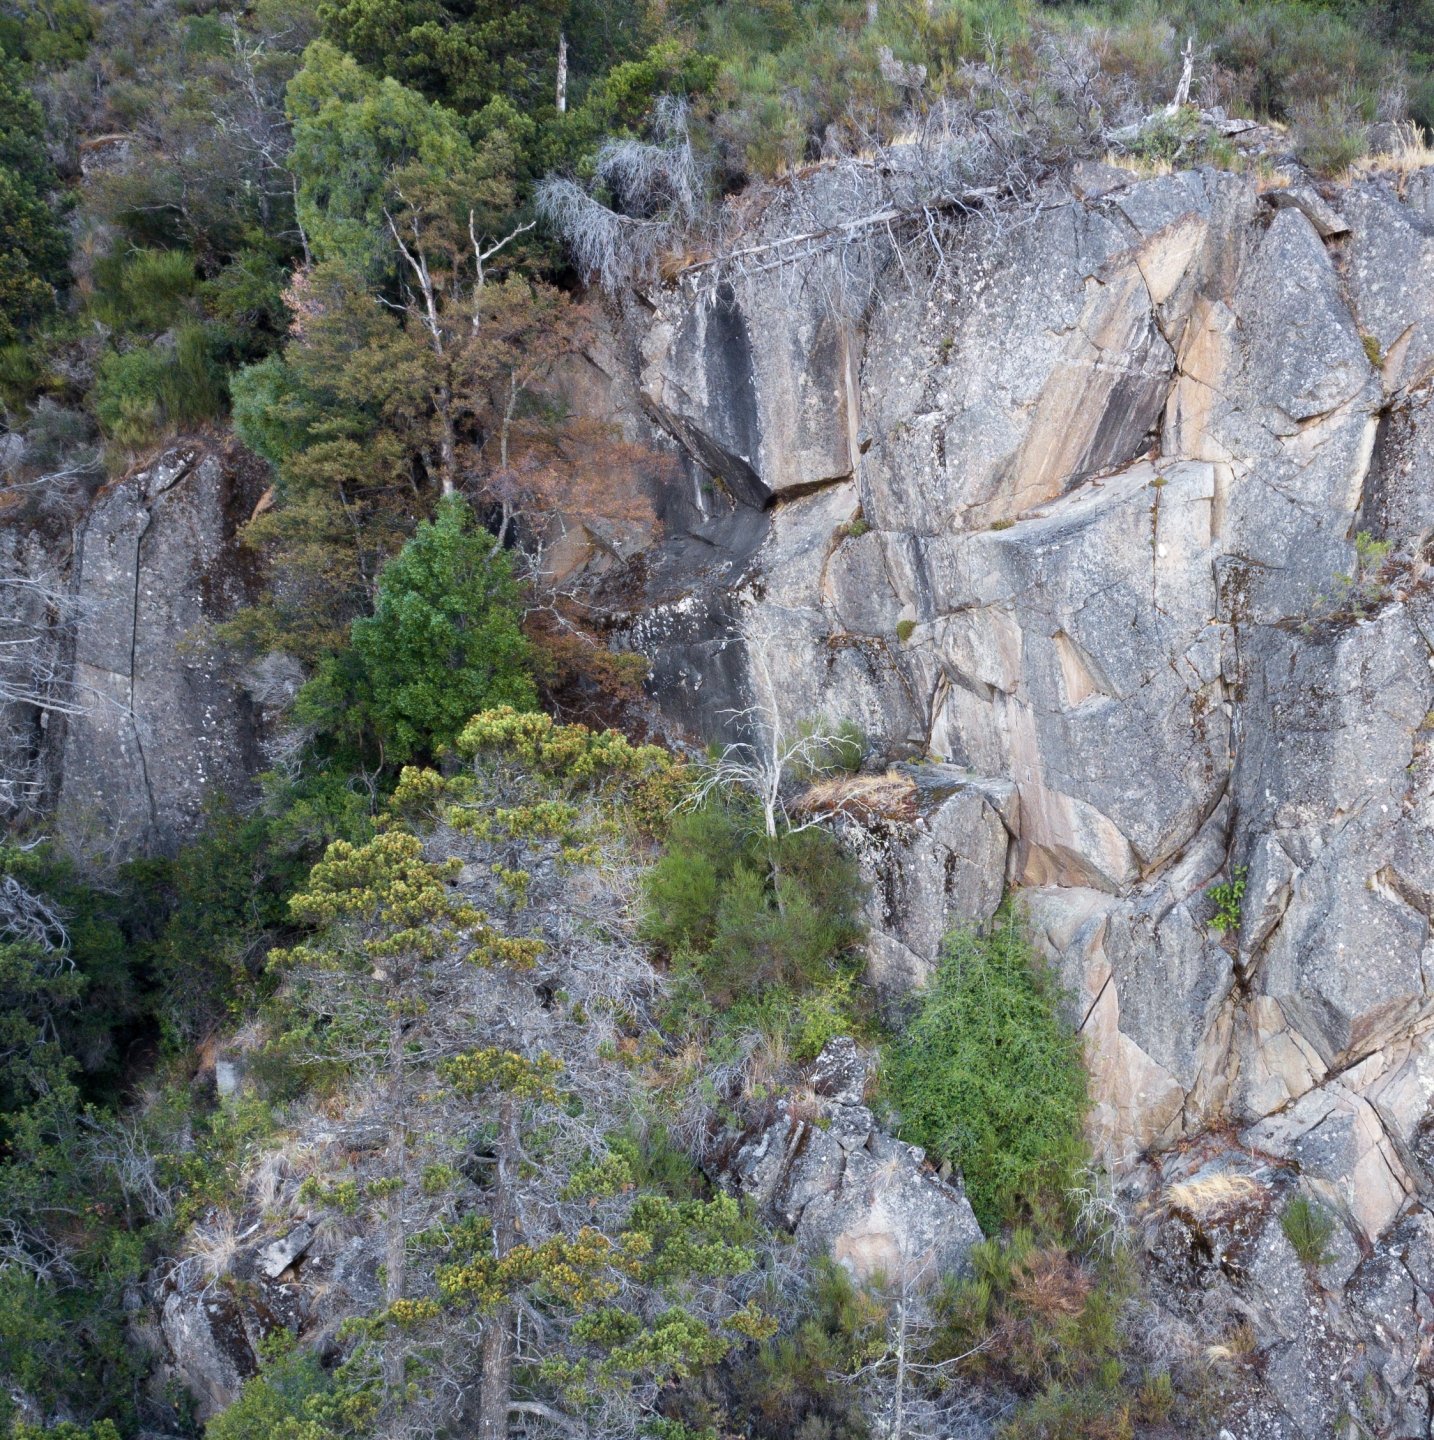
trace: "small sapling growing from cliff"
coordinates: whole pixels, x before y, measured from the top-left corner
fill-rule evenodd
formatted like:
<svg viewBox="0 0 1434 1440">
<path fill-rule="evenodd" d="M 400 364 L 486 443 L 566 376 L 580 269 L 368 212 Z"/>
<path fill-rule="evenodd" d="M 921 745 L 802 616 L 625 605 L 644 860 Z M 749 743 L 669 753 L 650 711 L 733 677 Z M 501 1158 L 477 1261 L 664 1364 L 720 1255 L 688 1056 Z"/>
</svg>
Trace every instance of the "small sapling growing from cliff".
<svg viewBox="0 0 1434 1440">
<path fill-rule="evenodd" d="M 1327 1248 L 1335 1230 L 1335 1220 L 1322 1206 L 1303 1195 L 1296 1195 L 1280 1217 L 1280 1227 L 1301 1261 L 1308 1266 L 1318 1266 L 1334 1258 Z"/>
<path fill-rule="evenodd" d="M 1208 922 L 1210 928 L 1222 935 L 1230 931 L 1237 930 L 1240 923 L 1240 907 L 1246 884 L 1247 867 L 1239 866 L 1233 868 L 1231 880 L 1224 884 L 1210 887 L 1205 893 L 1215 906 L 1215 914 Z"/>
</svg>

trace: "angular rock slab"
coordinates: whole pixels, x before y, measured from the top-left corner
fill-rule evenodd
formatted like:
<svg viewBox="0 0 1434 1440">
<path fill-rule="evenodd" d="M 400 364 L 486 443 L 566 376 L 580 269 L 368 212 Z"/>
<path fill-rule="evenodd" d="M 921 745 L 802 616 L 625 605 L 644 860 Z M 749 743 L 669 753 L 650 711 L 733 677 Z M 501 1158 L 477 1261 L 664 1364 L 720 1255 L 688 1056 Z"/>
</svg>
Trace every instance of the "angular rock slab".
<svg viewBox="0 0 1434 1440">
<path fill-rule="evenodd" d="M 929 662 L 932 749 L 983 774 L 1010 777 L 1020 792 L 1020 856 L 1015 874 L 1027 885 L 1076 885 L 1120 893 L 1186 843 L 1214 807 L 1231 763 L 1221 668 L 1225 631 L 1214 623 L 1214 468 L 1204 464 L 1143 465 L 1079 489 L 1011 527 L 930 542 L 922 554 L 923 586 L 948 611 L 912 635 L 912 649 Z"/>
<path fill-rule="evenodd" d="M 863 366 L 863 416 L 876 439 L 862 466 L 864 511 L 878 529 L 935 535 L 956 527 L 984 527 L 1056 497 L 1075 479 L 1126 463 L 1143 450 L 1163 404 L 1175 361 L 1154 307 L 1170 295 L 1200 250 L 1208 204 L 1197 180 L 1194 193 L 1185 194 L 1175 227 L 1143 237 L 1120 213 L 1075 202 L 1044 208 L 1025 225 L 968 241 L 970 272 L 953 295 L 923 294 L 894 273 L 881 287 Z M 1147 188 L 1136 184 L 1122 198 Z"/>
<path fill-rule="evenodd" d="M 249 562 L 236 544 L 234 526 L 243 507 L 243 477 L 234 463 L 197 442 L 168 451 L 148 468 L 113 483 L 98 494 L 84 522 L 76 559 L 77 606 L 82 615 L 75 661 L 75 687 L 86 710 L 68 721 L 59 812 L 60 829 L 79 850 L 122 858 L 140 851 L 172 848 L 200 828 L 208 801 L 217 791 L 238 802 L 250 793 L 252 776 L 263 767 L 248 697 L 211 652 L 192 643 L 204 622 L 224 618 L 249 597 Z"/>
<path fill-rule="evenodd" d="M 1003 898 L 1012 838 L 1018 829 L 1016 788 L 1008 781 L 982 781 L 951 765 L 902 766 L 868 788 L 886 804 L 886 811 L 860 804 L 863 776 L 832 794 L 843 842 L 857 858 L 867 890 L 869 978 L 883 1002 L 892 1002 L 926 983 L 937 966 L 946 936 L 960 927 L 984 928 Z"/>
<path fill-rule="evenodd" d="M 160 1325 L 174 1365 L 195 1398 L 197 1418 L 207 1421 L 234 1402 L 244 1382 L 258 1373 L 260 1348 L 264 1339 L 282 1329 L 297 1333 L 302 1319 L 302 1303 L 293 1288 L 272 1284 L 263 1278 L 234 1289 L 206 1275 L 197 1260 L 189 1259 L 177 1266 L 167 1282 Z"/>
<path fill-rule="evenodd" d="M 812 1100 L 783 1099 L 730 1138 L 713 1167 L 713 1178 L 730 1191 L 751 1199 L 809 1251 L 824 1251 L 862 1282 L 880 1276 L 891 1282 L 930 1286 L 945 1276 L 967 1273 L 969 1249 L 984 1238 L 958 1178 L 945 1182 L 925 1162 L 924 1152 L 881 1131 L 870 1111 L 860 1103 L 868 1063 L 847 1038 L 830 1041 L 814 1066 Z"/>
</svg>

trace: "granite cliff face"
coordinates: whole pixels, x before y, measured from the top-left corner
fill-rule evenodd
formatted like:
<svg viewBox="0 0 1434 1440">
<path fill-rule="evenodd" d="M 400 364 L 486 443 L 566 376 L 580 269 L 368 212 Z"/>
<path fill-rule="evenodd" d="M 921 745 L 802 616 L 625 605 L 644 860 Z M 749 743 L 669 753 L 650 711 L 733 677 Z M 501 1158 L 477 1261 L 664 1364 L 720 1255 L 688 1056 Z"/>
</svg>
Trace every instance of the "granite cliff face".
<svg viewBox="0 0 1434 1440">
<path fill-rule="evenodd" d="M 77 615 L 73 684 L 83 707 L 67 720 L 56 817 L 63 835 L 80 852 L 102 849 L 122 857 L 171 848 L 195 833 L 216 793 L 240 803 L 250 797 L 252 776 L 265 765 L 259 748 L 267 696 L 259 680 L 234 676 L 206 640 L 206 628 L 255 597 L 255 558 L 239 546 L 235 534 L 262 492 L 262 469 L 251 458 L 196 441 L 170 449 L 146 467 L 101 489 L 76 530 L 70 580 Z"/>
<path fill-rule="evenodd" d="M 690 536 L 708 531 L 711 560 L 693 563 L 690 539 L 676 534 L 646 562 L 644 605 L 613 606 L 618 634 L 655 657 L 657 698 L 709 735 L 737 736 L 774 708 L 790 723 L 818 713 L 862 723 L 877 767 L 912 760 L 870 801 L 840 805 L 873 882 L 871 978 L 892 1002 L 929 975 L 945 927 L 990 918 L 1007 882 L 1017 884 L 1038 942 L 1066 985 L 1093 1074 L 1095 1148 L 1152 1217 L 1151 1254 L 1179 1254 L 1171 1284 L 1189 1287 L 1225 1225 L 1258 1237 L 1178 1303 L 1192 1315 L 1225 1303 L 1255 1306 L 1277 1424 L 1323 1435 L 1369 1366 L 1380 1367 L 1390 1435 L 1429 1433 L 1422 1364 L 1434 1311 L 1424 1270 L 1427 1137 L 1434 1094 L 1434 710 L 1434 599 L 1426 550 L 1434 513 L 1434 176 L 1391 176 L 1320 195 L 1301 184 L 1262 192 L 1246 177 L 1209 170 L 1148 179 L 1089 166 L 1085 177 L 1016 221 L 972 224 L 959 261 L 933 280 L 890 256 L 836 300 L 814 260 L 803 277 L 768 272 L 651 296 L 615 321 L 632 359 L 622 382 L 691 462 Z M 1296 1184 L 1342 1216 L 1344 1261 L 1321 1272 L 1340 1318 L 1307 1283 L 1276 1223 L 1274 1200 Z M 1239 924 L 1218 928 L 1212 885 L 1239 895 Z M 1197 1197 L 1242 1194 L 1229 1215 Z"/>
<path fill-rule="evenodd" d="M 652 699 L 695 739 L 743 738 L 771 717 L 851 719 L 870 737 L 870 773 L 829 801 L 871 880 L 870 978 L 892 1008 L 929 976 L 950 925 L 987 922 L 1012 884 L 1085 1038 L 1095 1103 L 1090 1136 L 1141 1220 L 1155 1280 L 1196 1333 L 1247 1317 L 1269 1359 L 1252 1410 L 1280 1434 L 1330 1434 L 1350 1394 L 1378 1393 L 1384 1435 L 1429 1434 L 1427 1364 L 1434 1319 L 1434 978 L 1434 566 L 1434 171 L 1372 179 L 1322 194 L 1207 169 L 1149 179 L 1090 165 L 1028 212 L 972 222 L 938 274 L 874 244 L 836 286 L 824 257 L 614 299 L 601 342 L 564 379 L 574 405 L 674 453 L 683 476 L 657 496 L 660 537 L 590 581 L 615 642 L 653 658 Z M 180 642 L 239 602 L 248 583 L 233 536 L 258 494 L 218 453 L 188 445 L 99 493 L 81 526 L 71 567 L 80 606 L 75 679 L 99 700 L 63 736 L 61 822 L 122 852 L 169 844 L 194 828 L 207 790 L 241 791 L 260 764 L 264 719 L 301 678 L 274 662 L 247 678 L 224 674 Z M 1333 1260 L 1311 1279 L 1275 1220 L 1296 1187 L 1342 1217 Z M 734 1149 L 737 1182 L 781 1198 L 801 1177 L 761 1169 L 791 1116 Z M 598 552 L 574 540 L 563 553 L 573 579 Z M 821 174 L 795 181 L 821 211 Z M 1217 925 L 1216 885 L 1239 924 Z"/>
<path fill-rule="evenodd" d="M 897 870 L 873 902 L 875 964 L 921 979 L 946 923 L 989 916 L 1007 880 L 1020 886 L 1042 945 L 1061 970 L 1091 1044 L 1101 1149 L 1113 1161 L 1170 1145 L 1219 1119 L 1265 1126 L 1305 1097 L 1391 1085 L 1434 1010 L 1424 967 L 1433 879 L 1424 748 L 1434 689 L 1424 543 L 1433 525 L 1434 209 L 1426 176 L 1363 184 L 1325 200 L 1306 187 L 1261 193 L 1248 177 L 1208 170 L 1148 179 L 1102 170 L 1015 221 L 973 224 L 961 262 L 933 281 L 892 260 L 872 279 L 855 321 L 816 284 L 775 273 L 660 295 L 620 318 L 634 366 L 623 383 L 691 459 L 694 511 L 725 508 L 729 543 L 723 566 L 671 565 L 680 536 L 648 557 L 648 610 L 613 616 L 630 642 L 656 654 L 658 700 L 734 734 L 774 704 L 790 722 L 818 713 L 862 723 L 879 763 L 916 759 L 914 812 L 871 840 L 871 867 Z M 1348 1203 L 1371 1237 L 1415 1186 L 1400 1158 L 1428 1098 L 1417 1084 L 1370 1131 L 1386 1180 Z M 1245 876 L 1239 931 L 1212 931 L 1208 885 Z"/>
</svg>

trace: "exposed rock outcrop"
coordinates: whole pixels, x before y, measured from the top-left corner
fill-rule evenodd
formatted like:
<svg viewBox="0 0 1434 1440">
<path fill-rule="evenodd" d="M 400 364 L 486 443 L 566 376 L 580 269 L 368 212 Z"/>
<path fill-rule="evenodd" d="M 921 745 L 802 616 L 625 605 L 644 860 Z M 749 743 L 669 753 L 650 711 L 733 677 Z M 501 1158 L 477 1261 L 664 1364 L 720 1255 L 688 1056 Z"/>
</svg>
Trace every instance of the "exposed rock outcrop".
<svg viewBox="0 0 1434 1440">
<path fill-rule="evenodd" d="M 250 681 L 260 693 L 258 705 L 206 640 L 205 627 L 254 597 L 253 559 L 239 545 L 235 534 L 264 487 L 259 462 L 195 439 L 169 450 L 147 467 L 104 487 L 92 502 L 77 536 L 71 582 L 78 623 L 73 685 L 82 710 L 68 720 L 58 807 L 59 828 L 76 850 L 126 857 L 137 852 L 169 849 L 198 830 L 207 800 L 220 793 L 237 802 L 248 797 L 252 776 L 265 765 L 258 745 L 264 707 L 276 710 L 275 689 L 286 703 L 297 677 L 277 674 L 280 663 L 262 667 Z"/>
<path fill-rule="evenodd" d="M 1246 1315 L 1258 1336 L 1273 1430 L 1323 1436 L 1366 1390 L 1388 1435 L 1428 1433 L 1426 1364 L 1434 1319 L 1427 1142 L 1434 1091 L 1434 569 L 1434 172 L 1261 192 L 1253 177 L 1202 169 L 1149 179 L 1089 165 L 1013 224 L 973 219 L 934 274 L 874 243 L 838 287 L 823 255 L 709 282 L 704 268 L 655 293 L 616 301 L 571 399 L 629 435 L 669 446 L 676 478 L 655 485 L 661 538 L 624 537 L 592 597 L 617 641 L 652 657 L 651 693 L 673 721 L 704 740 L 750 736 L 773 703 L 789 726 L 820 714 L 864 727 L 873 774 L 827 795 L 872 882 L 870 976 L 888 1003 L 926 982 L 952 924 L 988 922 L 1008 885 L 1018 885 L 1037 946 L 1060 975 L 1092 1071 L 1092 1140 L 1149 1205 L 1151 1255 L 1199 1301 Z M 76 672 L 97 703 L 69 726 L 60 813 L 70 831 L 114 835 L 117 850 L 168 844 L 193 824 L 205 789 L 241 790 L 259 759 L 242 690 L 182 641 L 241 595 L 223 459 L 189 446 L 100 492 L 74 562 L 84 606 Z M 963 1195 L 877 1126 L 857 1088 L 836 1082 L 747 1117 L 719 1168 L 807 1245 L 825 1245 L 860 1274 L 914 1264 L 956 1268 L 977 1232 Z M 1341 1219 L 1330 1262 L 1306 1270 L 1277 1223 L 1293 1194 L 1311 1195 Z M 256 699 L 289 694 L 299 678 L 274 661 L 247 682 Z M 791 182 L 824 225 L 836 214 L 821 170 Z"/>
<path fill-rule="evenodd" d="M 714 1180 L 754 1203 L 770 1220 L 791 1232 L 802 1249 L 826 1252 L 858 1279 L 884 1278 L 922 1286 L 968 1270 L 967 1252 L 983 1238 L 959 1178 L 942 1179 L 925 1160 L 924 1151 L 887 1135 L 864 1103 L 871 1062 L 847 1037 L 830 1041 L 814 1064 L 807 1092 L 783 1097 L 763 1113 L 749 1116 L 742 1131 L 725 1137 L 708 1166 Z"/>
<path fill-rule="evenodd" d="M 232 1404 L 245 1380 L 258 1373 L 263 1341 L 283 1329 L 295 1334 L 310 1317 L 304 1289 L 296 1284 L 278 1284 L 251 1252 L 241 1252 L 221 1276 L 207 1274 L 199 1260 L 191 1258 L 178 1264 L 162 1286 L 161 1329 L 179 1378 L 196 1400 L 196 1419 L 207 1420 Z"/>
<path fill-rule="evenodd" d="M 1379 1245 L 1429 1188 L 1416 1148 L 1429 1110 L 1434 829 L 1429 758 L 1434 612 L 1424 548 L 1434 524 L 1434 325 L 1429 174 L 1261 194 L 1249 178 L 1204 169 L 1139 182 L 1126 171 L 1080 177 L 1017 226 L 971 225 L 960 258 L 932 279 L 891 263 L 860 297 L 860 393 L 831 402 L 823 463 L 804 470 L 770 443 L 795 388 L 835 395 L 833 366 L 789 324 L 793 295 L 822 290 L 821 260 L 809 261 L 805 287 L 762 276 L 713 297 L 667 292 L 656 325 L 686 339 L 646 349 L 639 378 L 649 394 L 700 396 L 683 421 L 733 449 L 725 424 L 740 412 L 765 417 L 739 449 L 754 475 L 734 509 L 766 505 L 767 527 L 740 563 L 698 580 L 625 630 L 632 640 L 686 624 L 686 694 L 710 696 L 706 710 L 679 702 L 714 738 L 735 733 L 724 712 L 752 706 L 754 666 L 783 677 L 774 700 L 788 724 L 818 713 L 862 724 L 877 768 L 911 758 L 911 793 L 865 808 L 855 792 L 833 798 L 872 882 L 870 976 L 889 999 L 927 978 L 946 927 L 988 919 L 1008 879 L 1018 884 L 1039 946 L 1062 976 L 1093 1074 L 1093 1139 L 1118 1169 L 1225 1124 L 1343 1218 L 1356 1251 Z M 721 395 L 717 359 L 701 328 L 720 310 L 724 346 L 742 330 L 741 395 Z M 1239 925 L 1216 930 L 1215 884 Z M 696 465 L 706 442 L 669 425 Z M 850 472 L 834 441 L 855 428 Z M 670 666 L 653 680 L 659 699 L 673 695 Z"/>
</svg>

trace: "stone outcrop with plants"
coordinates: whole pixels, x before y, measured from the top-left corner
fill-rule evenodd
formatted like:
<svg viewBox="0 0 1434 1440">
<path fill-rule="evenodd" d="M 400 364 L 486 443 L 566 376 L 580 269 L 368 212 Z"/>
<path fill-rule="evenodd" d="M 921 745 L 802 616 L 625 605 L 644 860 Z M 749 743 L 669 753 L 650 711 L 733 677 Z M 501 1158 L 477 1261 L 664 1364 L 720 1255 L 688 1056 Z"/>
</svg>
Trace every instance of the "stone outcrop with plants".
<svg viewBox="0 0 1434 1440">
<path fill-rule="evenodd" d="M 1170 16 L 992 4 L 487 4 L 261 1 L 244 9 L 0 3 L 0 1062 L 0 1429 L 13 1440 L 718 1440 L 1428 1437 L 1434 1413 L 1434 181 L 1428 4 L 1184 1 Z"/>
<path fill-rule="evenodd" d="M 1041 951 L 1061 977 L 1092 1075 L 1089 1132 L 1098 1154 L 1150 1203 L 1170 1204 L 1163 1160 L 1218 1129 L 1337 1215 L 1351 1268 L 1429 1193 L 1420 1150 L 1433 1092 L 1427 750 L 1434 664 L 1428 593 L 1434 230 L 1427 175 L 1405 162 L 1318 194 L 1302 180 L 1199 169 L 1146 178 L 1107 169 L 1096 184 L 1054 185 L 1022 216 L 972 221 L 944 257 L 891 255 L 854 304 L 824 259 L 709 285 L 701 275 L 659 297 L 640 334 L 634 383 L 700 472 L 725 478 L 712 506 L 738 534 L 760 508 L 767 532 L 720 580 L 694 573 L 682 595 L 612 619 L 627 642 L 658 654 L 656 697 L 686 716 L 699 704 L 712 739 L 821 714 L 856 720 L 877 774 L 813 793 L 870 858 L 870 981 L 897 993 L 927 980 L 939 937 L 955 919 L 984 924 L 1014 882 Z M 1299 1318 L 1283 1316 L 1272 1383 L 1311 1435 L 1336 1412 L 1334 1400 L 1296 1399 L 1321 1369 Z M 1267 1225 L 1254 1270 L 1283 1263 L 1281 1233 Z M 1417 1283 L 1391 1333 L 1420 1333 Z M 1420 1381 L 1395 1384 L 1402 1405 L 1428 1413 Z M 720 451 L 756 478 L 735 484 L 712 458 Z M 1266 1181 L 1252 1181 L 1242 1207 L 1270 1207 Z"/>
</svg>

